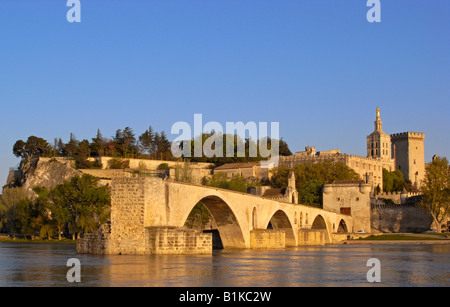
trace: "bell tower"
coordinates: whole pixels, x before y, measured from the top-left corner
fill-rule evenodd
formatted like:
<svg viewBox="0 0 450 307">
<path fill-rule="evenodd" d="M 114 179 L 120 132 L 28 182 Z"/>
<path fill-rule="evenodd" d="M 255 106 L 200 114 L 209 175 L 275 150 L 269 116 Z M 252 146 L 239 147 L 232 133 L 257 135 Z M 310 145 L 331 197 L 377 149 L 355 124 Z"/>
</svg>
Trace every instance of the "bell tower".
<svg viewBox="0 0 450 307">
<path fill-rule="evenodd" d="M 391 137 L 382 130 L 382 123 L 380 113 L 380 109 L 381 108 L 377 107 L 376 112 L 376 119 L 374 123 L 375 129 L 367 138 L 367 157 L 375 158 L 379 158 L 387 160 L 391 159 Z"/>
</svg>

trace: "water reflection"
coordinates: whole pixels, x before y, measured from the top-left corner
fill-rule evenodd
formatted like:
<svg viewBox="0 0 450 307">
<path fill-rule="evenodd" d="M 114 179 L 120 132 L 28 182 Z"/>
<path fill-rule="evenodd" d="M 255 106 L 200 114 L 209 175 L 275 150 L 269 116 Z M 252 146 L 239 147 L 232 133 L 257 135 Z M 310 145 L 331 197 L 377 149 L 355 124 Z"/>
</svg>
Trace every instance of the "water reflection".
<svg viewBox="0 0 450 307">
<path fill-rule="evenodd" d="M 285 250 L 260 251 L 250 250 L 225 250 L 215 251 L 213 256 L 156 255 L 146 256 L 111 255 L 107 256 L 89 255 L 77 255 L 74 245 L 60 244 L 32 244 L 0 243 L 0 286 L 191 286 L 195 287 L 208 286 L 255 286 L 278 287 L 301 286 L 374 286 L 366 281 L 367 265 L 368 258 L 378 258 L 381 263 L 381 283 L 376 286 L 450 286 L 450 245 L 348 245 L 292 248 Z M 66 274 L 69 269 L 66 265 L 67 260 L 73 257 L 80 259 L 82 266 L 82 284 L 69 284 L 66 279 Z"/>
</svg>

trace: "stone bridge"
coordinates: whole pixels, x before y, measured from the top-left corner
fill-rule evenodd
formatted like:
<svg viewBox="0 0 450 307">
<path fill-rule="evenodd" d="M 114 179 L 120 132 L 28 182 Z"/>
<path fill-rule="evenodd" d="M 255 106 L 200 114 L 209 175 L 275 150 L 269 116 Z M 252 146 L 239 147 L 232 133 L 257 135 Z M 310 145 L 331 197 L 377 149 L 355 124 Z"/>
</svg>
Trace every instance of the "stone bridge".
<svg viewBox="0 0 450 307">
<path fill-rule="evenodd" d="M 273 200 L 249 194 L 216 188 L 176 182 L 166 181 L 159 178 L 142 177 L 138 178 L 121 178 L 113 179 L 111 193 L 112 200 L 110 229 L 109 233 L 86 235 L 77 246 L 79 253 L 137 254 L 210 253 L 212 249 L 212 234 L 182 228 L 194 206 L 199 202 L 204 204 L 214 218 L 224 248 L 283 248 L 287 246 L 310 245 L 319 245 L 333 242 L 331 238 L 333 233 L 345 233 L 353 227 L 352 217 L 309 206 Z"/>
</svg>

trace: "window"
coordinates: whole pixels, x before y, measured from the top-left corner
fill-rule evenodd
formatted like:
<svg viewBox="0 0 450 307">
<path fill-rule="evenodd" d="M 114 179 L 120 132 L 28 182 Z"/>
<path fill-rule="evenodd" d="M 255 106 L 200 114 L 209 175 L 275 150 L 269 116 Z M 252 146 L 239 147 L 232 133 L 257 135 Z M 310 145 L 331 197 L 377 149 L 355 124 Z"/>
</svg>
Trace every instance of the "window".
<svg viewBox="0 0 450 307">
<path fill-rule="evenodd" d="M 340 208 L 340 214 L 351 215 L 351 208 L 349 207 L 344 207 Z"/>
</svg>

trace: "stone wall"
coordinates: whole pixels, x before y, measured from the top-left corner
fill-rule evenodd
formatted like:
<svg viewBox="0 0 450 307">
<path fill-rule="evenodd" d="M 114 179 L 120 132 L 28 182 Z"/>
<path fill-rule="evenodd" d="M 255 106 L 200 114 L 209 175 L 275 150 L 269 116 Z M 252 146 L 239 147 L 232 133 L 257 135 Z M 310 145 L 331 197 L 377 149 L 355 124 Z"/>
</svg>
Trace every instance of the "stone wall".
<svg viewBox="0 0 450 307">
<path fill-rule="evenodd" d="M 325 245 L 327 240 L 327 232 L 326 230 L 316 229 L 301 229 L 303 230 L 299 230 L 298 234 L 299 240 L 298 245 L 301 246 L 316 246 Z"/>
<path fill-rule="evenodd" d="M 208 254 L 212 252 L 212 234 L 189 229 L 172 227 L 146 227 L 146 222 L 155 225 L 164 223 L 167 221 L 159 219 L 152 221 L 150 210 L 146 210 L 146 203 L 156 202 L 155 197 L 165 198 L 164 193 L 165 185 L 163 181 L 143 177 L 141 178 L 114 178 L 111 190 L 111 227 L 92 234 L 87 234 L 77 242 L 77 251 L 81 253 L 102 254 Z M 144 193 L 152 191 L 149 197 Z M 156 209 L 148 205 L 147 209 Z M 162 208 L 156 207 L 157 211 Z"/>
<path fill-rule="evenodd" d="M 144 168 L 148 170 L 156 170 L 160 165 L 164 163 L 168 165 L 169 167 L 173 168 L 178 165 L 182 165 L 184 162 L 170 161 L 159 160 L 141 159 L 135 159 L 123 158 L 123 160 L 129 160 L 129 168 L 133 169 L 137 169 Z M 98 160 L 101 164 L 103 169 L 110 168 L 108 163 L 113 157 L 98 157 L 96 158 L 90 158 L 91 161 Z M 192 168 L 207 169 L 211 167 L 212 163 L 190 163 L 190 167 Z"/>
<path fill-rule="evenodd" d="M 108 179 L 117 178 L 130 177 L 132 176 L 131 172 L 128 172 L 124 169 L 80 169 L 80 170 L 83 174 L 87 174 L 98 178 Z"/>
<path fill-rule="evenodd" d="M 94 233 L 84 234 L 83 238 L 78 239 L 76 245 L 77 253 L 84 254 L 112 254 L 112 249 L 110 237 L 110 226 L 106 224 L 100 227 L 98 231 Z"/>
<path fill-rule="evenodd" d="M 250 231 L 250 248 L 255 249 L 284 249 L 286 246 L 285 231 L 276 230 L 254 229 Z"/>
<path fill-rule="evenodd" d="M 148 227 L 146 230 L 146 253 L 151 254 L 212 254 L 212 233 L 203 233 L 193 229 L 169 227 Z"/>
<path fill-rule="evenodd" d="M 141 254 L 145 253 L 145 241 L 144 216 L 144 207 L 145 203 L 144 190 L 144 186 L 145 178 L 140 178 L 132 180 L 129 178 L 115 178 L 111 190 L 111 237 L 114 253 L 133 254 Z"/>
<path fill-rule="evenodd" d="M 407 205 L 400 205 L 395 204 L 391 205 L 372 205 L 371 214 L 371 222 L 372 232 L 376 233 L 379 232 L 398 232 L 402 233 L 407 232 L 422 232 L 427 230 L 431 227 L 433 220 L 430 214 L 428 213 L 422 208 L 413 204 Z"/>
</svg>

